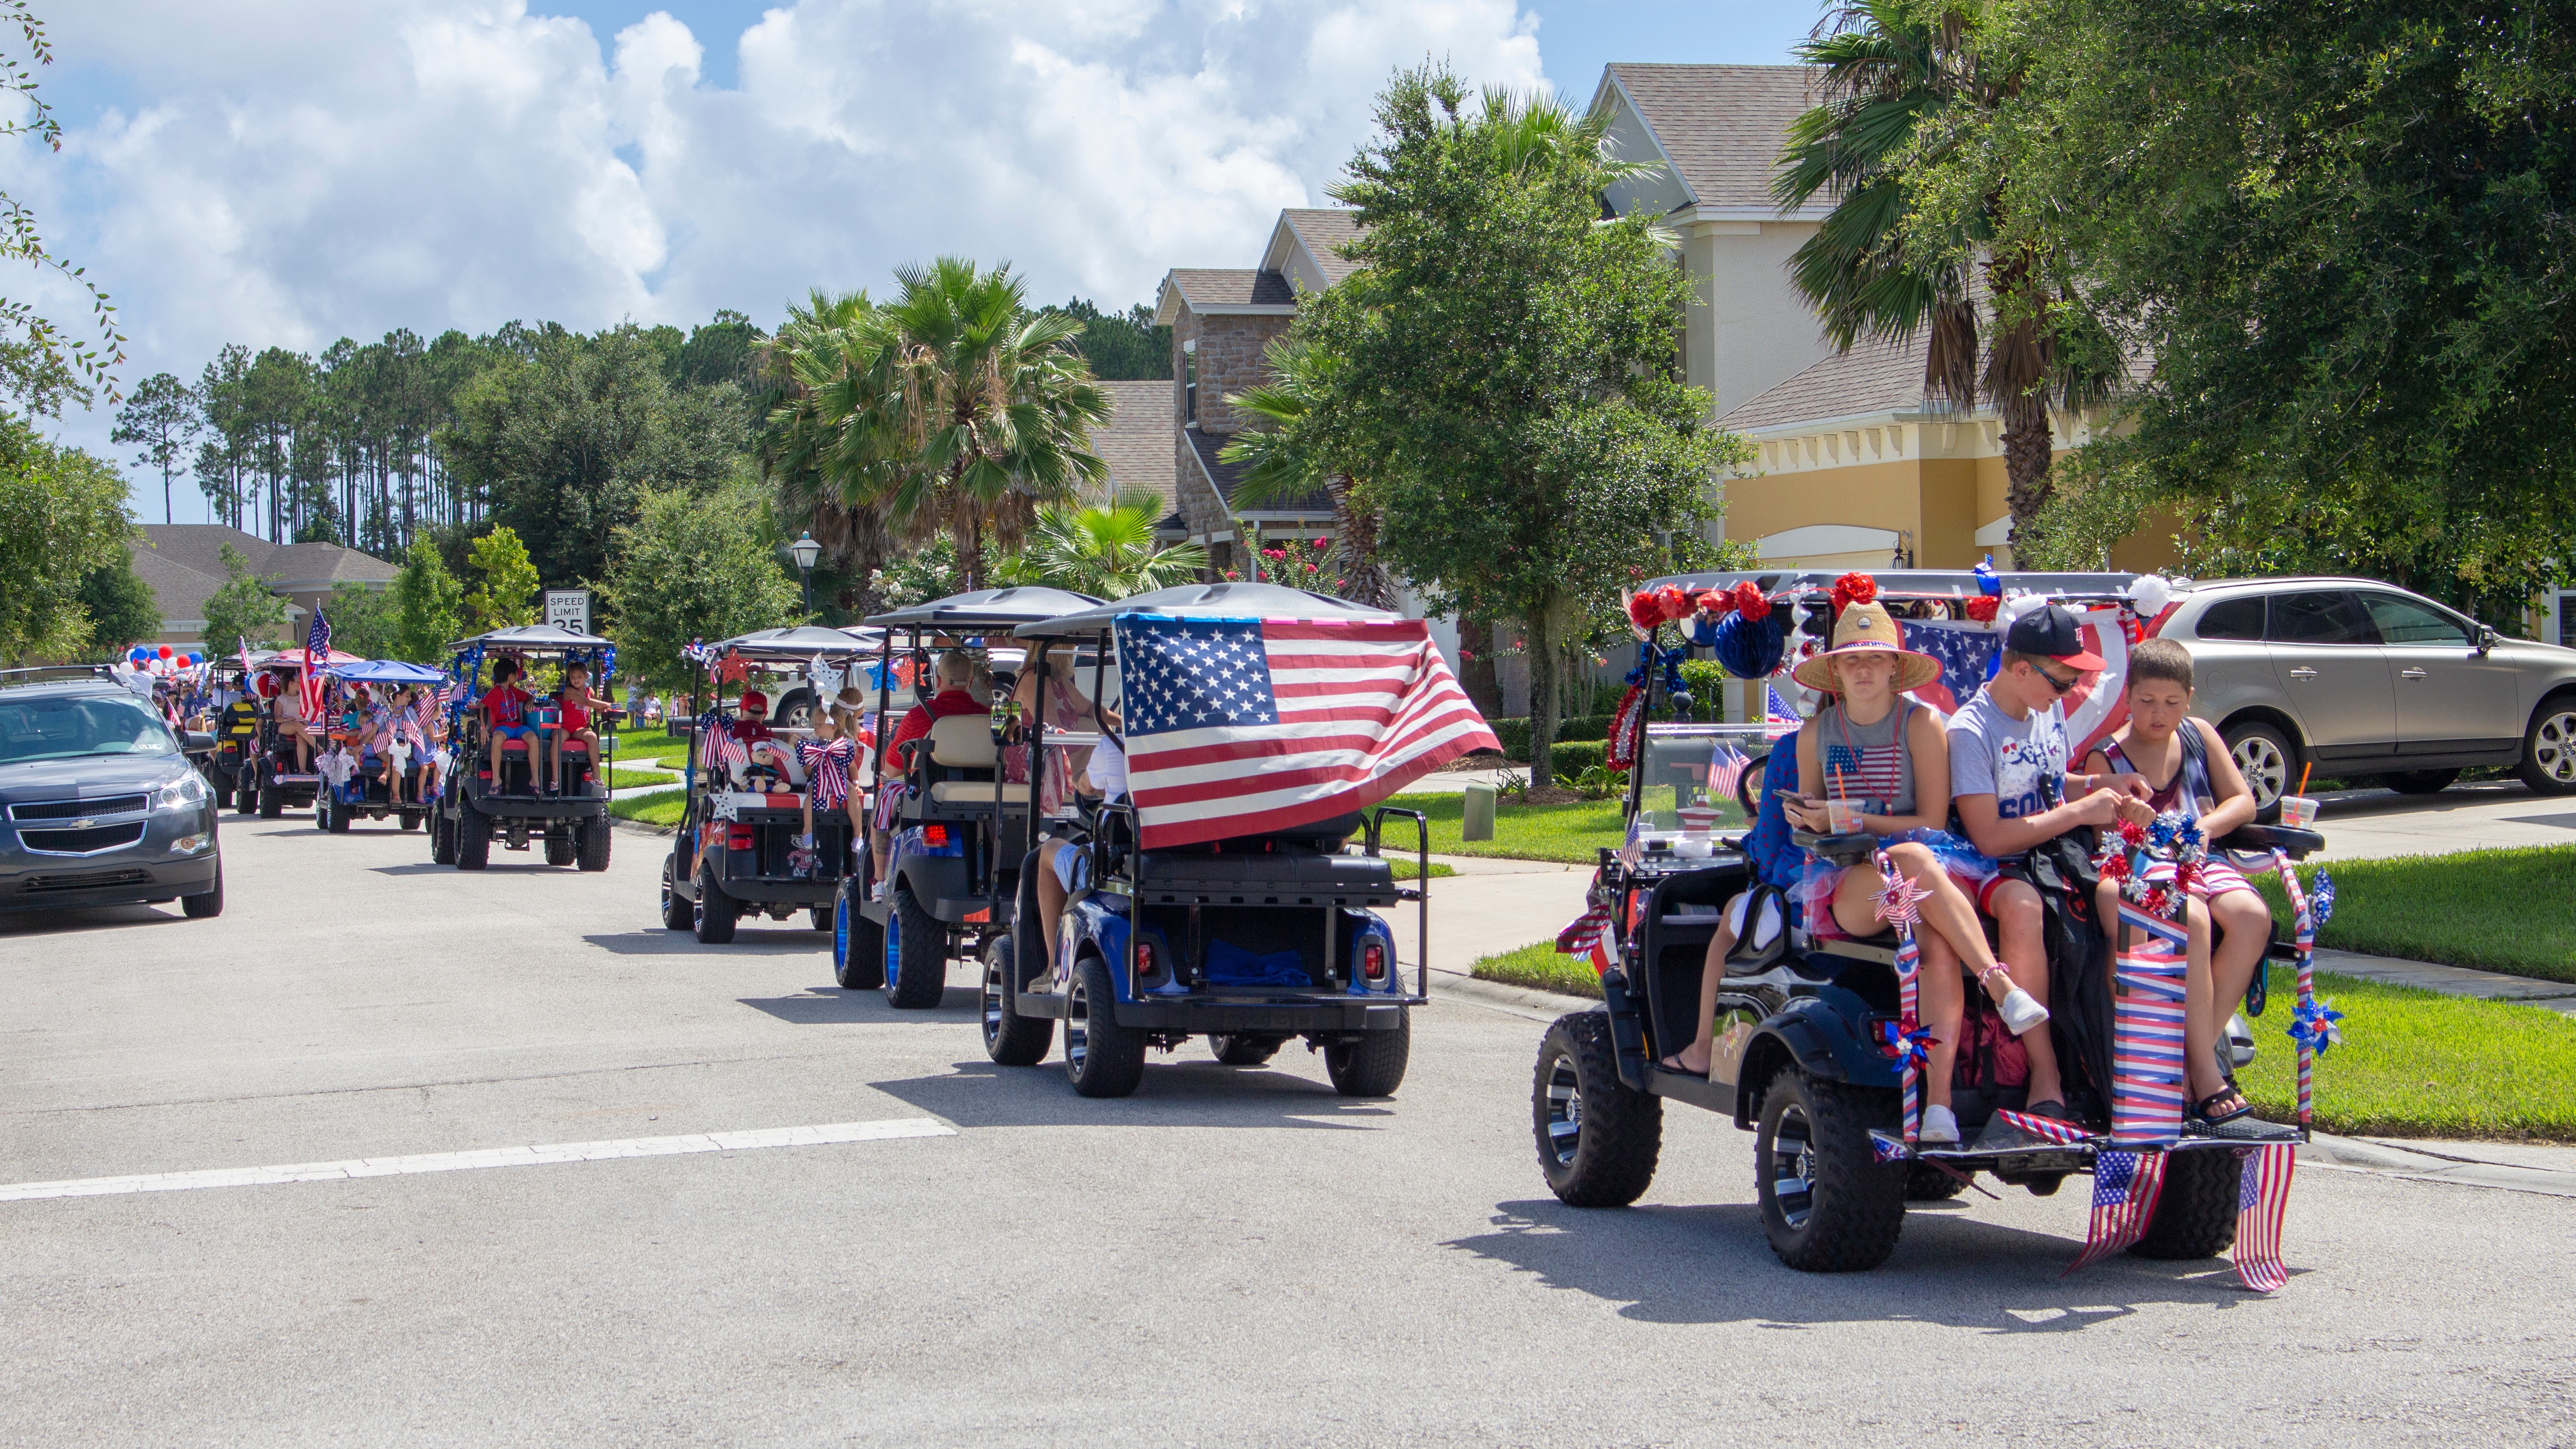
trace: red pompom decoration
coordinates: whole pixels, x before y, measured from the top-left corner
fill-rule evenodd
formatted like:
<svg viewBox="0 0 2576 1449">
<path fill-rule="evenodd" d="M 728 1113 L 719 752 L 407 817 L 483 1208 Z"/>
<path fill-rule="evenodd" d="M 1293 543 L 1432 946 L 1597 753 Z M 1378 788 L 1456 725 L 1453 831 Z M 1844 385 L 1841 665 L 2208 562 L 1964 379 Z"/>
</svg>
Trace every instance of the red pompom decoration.
<svg viewBox="0 0 2576 1449">
<path fill-rule="evenodd" d="M 1981 595 L 1965 600 L 1965 613 L 1970 620 L 1982 623 L 1992 623 L 1998 615 L 2000 601 L 1998 597 Z"/>
<path fill-rule="evenodd" d="M 1678 622 L 1690 616 L 1693 606 L 1689 597 L 1678 585 L 1668 585 L 1656 592 L 1655 596 L 1662 619 L 1673 622 Z"/>
<path fill-rule="evenodd" d="M 1735 605 L 1731 592 L 1713 590 L 1699 594 L 1695 602 L 1699 611 L 1712 617 L 1721 617 L 1734 611 Z"/>
<path fill-rule="evenodd" d="M 1769 617 L 1772 605 L 1756 585 L 1749 581 L 1738 583 L 1733 591 L 1737 612 L 1749 621 L 1758 622 Z"/>
<path fill-rule="evenodd" d="M 2130 847 L 2134 848 L 2144 845 L 2147 835 L 2146 829 L 2135 821 L 2123 820 L 2118 823 L 2118 832 L 2121 837 Z"/>
<path fill-rule="evenodd" d="M 2171 897 L 2163 886 L 2150 888 L 2141 904 L 2149 914 L 2160 917 L 2168 916 L 2171 904 Z"/>
<path fill-rule="evenodd" d="M 2117 881 L 2126 879 L 2130 872 L 2129 860 L 2125 852 L 2113 851 L 2106 854 L 2098 866 L 2102 878 Z"/>
<path fill-rule="evenodd" d="M 2200 882 L 2200 865 L 2193 861 L 2184 861 L 2177 864 L 2175 868 L 2174 881 L 2177 888 L 2187 892 Z"/>
<path fill-rule="evenodd" d="M 1639 629 L 1652 631 L 1662 620 L 1660 600 L 1652 593 L 1638 593 L 1630 596 L 1627 601 L 1627 613 L 1633 625 Z"/>
<path fill-rule="evenodd" d="M 1832 607 L 1837 614 L 1850 604 L 1873 602 L 1876 592 L 1875 580 L 1870 574 L 1852 570 L 1836 580 L 1831 589 Z"/>
</svg>

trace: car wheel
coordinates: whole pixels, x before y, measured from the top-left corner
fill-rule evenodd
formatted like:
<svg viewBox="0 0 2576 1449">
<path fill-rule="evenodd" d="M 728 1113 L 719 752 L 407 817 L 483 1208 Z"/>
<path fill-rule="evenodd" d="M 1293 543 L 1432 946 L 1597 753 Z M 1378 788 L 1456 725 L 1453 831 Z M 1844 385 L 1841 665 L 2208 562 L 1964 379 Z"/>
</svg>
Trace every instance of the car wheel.
<svg viewBox="0 0 2576 1449">
<path fill-rule="evenodd" d="M 2230 724 L 2223 735 L 2231 756 L 2254 797 L 2257 821 L 2268 823 L 2278 820 L 2280 798 L 2289 793 L 2298 775 L 2298 750 L 2280 729 L 2264 721 L 2249 720 Z"/>
<path fill-rule="evenodd" d="M 1629 1089 L 1618 1077 L 1609 1017 L 1602 1011 L 1586 1011 L 1564 1015 L 1551 1025 L 1542 1042 L 1532 1093 L 1533 1127 L 1543 1175 L 1554 1195 L 1569 1205 L 1584 1207 L 1626 1207 L 1647 1191 L 1659 1163 L 1662 1099 Z"/>
<path fill-rule="evenodd" d="M 1145 1032 L 1120 1026 L 1115 1022 L 1115 992 L 1108 964 L 1097 955 L 1083 958 L 1070 988 L 1065 1035 L 1065 1064 L 1069 1079 L 1079 1096 L 1111 1099 L 1132 1094 L 1141 1082 L 1148 1043 Z"/>
<path fill-rule="evenodd" d="M 224 904 L 224 886 L 221 862 L 218 856 L 214 883 L 211 889 L 199 894 L 181 897 L 184 915 L 195 920 L 221 916 Z"/>
<path fill-rule="evenodd" d="M 859 883 L 854 879 L 845 880 L 835 899 L 833 961 L 836 984 L 846 990 L 877 990 L 883 986 L 884 956 L 880 928 L 860 911 Z"/>
<path fill-rule="evenodd" d="M 726 944 L 734 939 L 742 904 L 726 894 L 714 877 L 711 867 L 702 862 L 698 882 L 698 899 L 696 913 L 696 939 L 703 944 Z"/>
<path fill-rule="evenodd" d="M 2439 793 L 2455 781 L 2462 772 L 2454 768 L 2389 773 L 2380 777 L 2387 788 L 2404 795 L 2430 795 Z"/>
<path fill-rule="evenodd" d="M 1400 1025 L 1393 1029 L 1364 1032 L 1357 1041 L 1328 1044 L 1323 1051 L 1328 1075 L 1338 1093 L 1346 1097 L 1373 1098 L 1391 1096 L 1399 1089 L 1409 1062 L 1410 1012 L 1400 1015 Z"/>
<path fill-rule="evenodd" d="M 2576 792 L 2576 693 L 2562 693 L 2545 700 L 2528 728 L 2519 775 L 2534 792 L 2555 795 Z"/>
<path fill-rule="evenodd" d="M 1004 933 L 989 944 L 985 953 L 983 999 L 983 1035 L 989 1059 L 1002 1066 L 1032 1066 L 1043 1060 L 1052 1045 L 1054 1026 L 1053 1018 L 1020 1016 L 1014 1009 L 1017 981 L 1015 946 L 1012 936 Z"/>
<path fill-rule="evenodd" d="M 1882 1264 L 1895 1248 L 1905 1217 L 1903 1164 L 1878 1162 L 1868 1132 L 1873 1116 L 1894 1123 L 1894 1094 L 1816 1080 L 1794 1066 L 1772 1078 L 1765 1094 L 1755 1144 L 1758 1203 L 1771 1247 L 1786 1265 L 1807 1272 L 1863 1272 Z"/>
</svg>

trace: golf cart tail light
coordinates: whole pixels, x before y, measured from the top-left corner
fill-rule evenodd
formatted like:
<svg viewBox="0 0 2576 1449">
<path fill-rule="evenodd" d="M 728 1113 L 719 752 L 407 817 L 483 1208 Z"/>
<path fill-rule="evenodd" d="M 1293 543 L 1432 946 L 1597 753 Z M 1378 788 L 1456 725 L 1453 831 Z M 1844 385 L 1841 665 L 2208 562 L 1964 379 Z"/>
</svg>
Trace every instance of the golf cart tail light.
<svg viewBox="0 0 2576 1449">
<path fill-rule="evenodd" d="M 948 833 L 944 825 L 933 824 L 923 827 L 923 842 L 927 847 L 944 847 L 948 842 Z"/>
<path fill-rule="evenodd" d="M 1362 973 L 1368 981 L 1377 982 L 1385 979 L 1387 972 L 1386 952 L 1382 944 L 1373 940 L 1363 947 L 1361 955 Z"/>
<path fill-rule="evenodd" d="M 727 842 L 729 849 L 740 850 L 753 849 L 755 844 L 755 833 L 751 825 L 735 824 L 729 827 Z"/>
<path fill-rule="evenodd" d="M 1135 948 L 1136 971 L 1139 976 L 1151 976 L 1157 971 L 1156 958 L 1153 944 L 1147 941 L 1139 940 Z"/>
</svg>

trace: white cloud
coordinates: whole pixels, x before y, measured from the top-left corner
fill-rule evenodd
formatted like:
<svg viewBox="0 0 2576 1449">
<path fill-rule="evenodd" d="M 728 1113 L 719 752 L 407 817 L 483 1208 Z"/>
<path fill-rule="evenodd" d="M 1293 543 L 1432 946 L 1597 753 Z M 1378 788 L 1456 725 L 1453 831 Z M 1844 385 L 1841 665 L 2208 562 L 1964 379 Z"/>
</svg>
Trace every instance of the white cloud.
<svg viewBox="0 0 2576 1449">
<path fill-rule="evenodd" d="M 1388 6 L 1258 0 L 809 0 L 769 11 L 741 34 L 699 35 L 660 12 L 603 39 L 580 20 L 530 13 L 522 0 L 236 0 L 94 0 L 55 25 L 59 52 L 115 71 L 142 103 L 75 122 L 63 158 L 0 151 L 0 181 L 40 205 L 51 235 L 117 295 L 139 377 L 164 368 L 190 376 L 224 342 L 313 348 L 398 327 L 483 330 L 515 316 L 595 328 L 623 317 L 688 324 L 728 305 L 766 321 L 811 286 L 884 288 L 895 264 L 949 252 L 1014 261 L 1046 300 L 1079 292 L 1111 305 L 1144 299 L 1167 267 L 1248 265 L 1278 207 L 1316 203 L 1369 126 L 1368 101 L 1394 68 L 1441 56 L 1474 82 L 1542 83 L 1534 21 L 1508 0 L 1427 0 Z M 736 46 L 738 89 L 713 89 L 700 80 L 707 46 Z"/>
</svg>

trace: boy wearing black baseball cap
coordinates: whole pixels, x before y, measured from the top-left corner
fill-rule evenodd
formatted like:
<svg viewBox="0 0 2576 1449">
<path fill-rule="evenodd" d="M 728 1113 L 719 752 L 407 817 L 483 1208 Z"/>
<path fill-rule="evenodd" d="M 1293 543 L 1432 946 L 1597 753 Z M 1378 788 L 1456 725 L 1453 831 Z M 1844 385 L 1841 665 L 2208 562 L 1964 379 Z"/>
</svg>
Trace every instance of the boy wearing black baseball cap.
<svg viewBox="0 0 2576 1449">
<path fill-rule="evenodd" d="M 2106 661 L 2084 648 L 2077 617 L 2060 605 L 2047 604 L 2020 614 L 2008 627 L 1997 673 L 1947 724 L 1952 788 L 1958 821 L 1979 851 L 2007 865 L 2004 872 L 1984 885 L 1976 903 L 1998 922 L 1999 958 L 2015 982 L 2045 1005 L 2049 987 L 2042 900 L 2036 888 L 2014 867 L 2030 850 L 2083 825 L 2104 826 L 2114 820 L 2119 778 L 2067 774 L 2071 750 L 2062 701 L 2086 673 L 2104 669 Z M 2029 1102 L 2033 1115 L 2064 1117 L 2061 1077 L 2049 1031 L 2034 1028 L 2022 1037 L 2030 1060 Z"/>
</svg>

